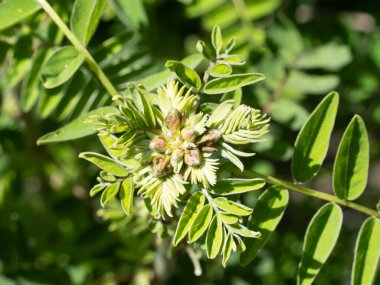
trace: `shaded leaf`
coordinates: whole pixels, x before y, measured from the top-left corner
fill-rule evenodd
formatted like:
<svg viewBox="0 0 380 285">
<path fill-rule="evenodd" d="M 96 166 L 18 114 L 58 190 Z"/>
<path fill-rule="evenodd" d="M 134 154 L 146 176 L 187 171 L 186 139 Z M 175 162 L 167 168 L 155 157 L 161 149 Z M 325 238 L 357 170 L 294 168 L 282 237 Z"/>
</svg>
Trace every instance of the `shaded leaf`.
<svg viewBox="0 0 380 285">
<path fill-rule="evenodd" d="M 369 217 L 363 224 L 358 235 L 355 248 L 355 255 L 352 272 L 352 285 L 369 285 L 374 284 L 374 281 L 376 273 L 376 269 L 378 265 L 380 256 L 380 244 L 379 240 L 380 234 L 380 221 L 373 217 Z"/>
<path fill-rule="evenodd" d="M 276 228 L 284 213 L 289 199 L 289 194 L 287 190 L 281 187 L 273 186 L 266 190 L 259 198 L 254 208 L 254 212 L 247 224 L 247 228 L 259 231 L 261 234 L 261 239 L 247 239 L 245 242 L 247 249 L 240 255 L 240 264 L 245 266 L 251 262 L 257 255 L 264 246 L 272 233 Z"/>
<path fill-rule="evenodd" d="M 338 205 L 330 203 L 323 206 L 313 217 L 307 229 L 304 240 L 303 253 L 299 268 L 297 279 L 297 284 L 300 285 L 312 284 L 317 274 L 328 258 L 334 247 L 338 238 L 341 228 L 343 216 L 341 209 Z"/>
<path fill-rule="evenodd" d="M 226 179 L 222 179 L 218 180 L 216 184 L 211 190 L 212 193 L 219 195 L 231 195 L 238 194 L 261 189 L 265 184 L 265 180 L 260 178 L 247 179 L 233 178 L 228 178 Z"/>
<path fill-rule="evenodd" d="M 212 95 L 213 94 L 219 94 L 229 92 L 244 86 L 253 84 L 266 78 L 264 75 L 259 73 L 249 73 L 247 74 L 235 74 L 228 77 L 214 79 L 206 83 L 204 87 L 204 93 Z"/>
<path fill-rule="evenodd" d="M 226 267 L 227 260 L 228 260 L 232 251 L 233 247 L 233 242 L 234 244 L 233 238 L 231 233 L 229 233 L 227 237 L 226 236 L 225 241 L 223 249 L 223 258 L 222 263 L 223 267 Z"/>
<path fill-rule="evenodd" d="M 191 226 L 189 233 L 189 241 L 190 243 L 195 241 L 201 237 L 202 235 L 207 229 L 209 225 L 213 215 L 213 211 L 211 206 L 209 204 L 205 206 L 204 206 L 200 212 L 197 215 L 192 225 Z"/>
<path fill-rule="evenodd" d="M 335 89 L 339 85 L 340 81 L 339 77 L 335 75 L 314 75 L 308 74 L 298 71 L 292 71 L 290 75 L 285 88 L 293 88 L 305 93 L 315 95 L 324 94 L 329 91 Z"/>
<path fill-rule="evenodd" d="M 294 179 L 300 182 L 305 182 L 312 178 L 319 170 L 327 153 L 330 137 L 334 124 L 339 101 L 339 97 L 336 92 L 332 92 L 326 96 L 309 117 L 299 133 L 295 145 L 292 163 L 292 172 Z"/>
<path fill-rule="evenodd" d="M 96 29 L 100 19 L 102 12 L 104 6 L 106 2 L 105 0 L 76 0 L 73 9 L 71 16 L 70 23 L 71 29 L 79 41 L 86 46 L 90 40 Z"/>
<path fill-rule="evenodd" d="M 96 128 L 93 124 L 85 123 L 93 116 L 100 115 L 100 116 L 111 113 L 116 113 L 119 111 L 115 108 L 110 106 L 108 107 L 104 107 L 97 109 L 85 114 L 69 123 L 57 130 L 49 133 L 45 135 L 38 139 L 37 144 L 39 145 L 49 143 L 66 141 L 80 138 L 96 133 Z"/>
<path fill-rule="evenodd" d="M 205 200 L 205 198 L 203 194 L 199 192 L 196 192 L 191 196 L 187 202 L 185 207 L 179 220 L 174 237 L 173 243 L 175 247 L 182 239 L 183 239 L 189 230 L 197 216 L 203 207 Z"/>
<path fill-rule="evenodd" d="M 66 46 L 58 49 L 50 56 L 46 63 L 43 67 L 40 74 L 43 84 L 45 88 L 53 88 L 58 86 L 64 83 L 71 78 L 81 65 L 85 57 L 72 46 Z"/>
<path fill-rule="evenodd" d="M 5 29 L 17 23 L 26 17 L 36 12 L 42 7 L 38 4 L 36 0 L 7 0 L 0 3 L 0 30 Z"/>
<path fill-rule="evenodd" d="M 141 0 L 113 0 L 113 3 L 115 3 L 116 7 L 115 11 L 121 22 L 129 28 L 138 29 L 142 26 L 146 26 L 148 23 L 148 18 L 145 11 L 143 4 Z"/>
<path fill-rule="evenodd" d="M 359 197 L 365 189 L 367 184 L 369 163 L 369 145 L 367 131 L 364 122 L 360 116 L 355 115 L 348 126 L 343 136 L 338 149 L 334 165 L 333 176 L 333 180 L 334 192 L 338 198 L 343 199 L 353 200 Z"/>
<path fill-rule="evenodd" d="M 100 154 L 92 152 L 84 152 L 79 155 L 80 158 L 83 158 L 91 162 L 95 165 L 101 169 L 111 173 L 112 174 L 116 176 L 123 177 L 127 176 L 128 175 L 128 171 L 120 164 L 111 159 L 110 158 Z"/>
</svg>

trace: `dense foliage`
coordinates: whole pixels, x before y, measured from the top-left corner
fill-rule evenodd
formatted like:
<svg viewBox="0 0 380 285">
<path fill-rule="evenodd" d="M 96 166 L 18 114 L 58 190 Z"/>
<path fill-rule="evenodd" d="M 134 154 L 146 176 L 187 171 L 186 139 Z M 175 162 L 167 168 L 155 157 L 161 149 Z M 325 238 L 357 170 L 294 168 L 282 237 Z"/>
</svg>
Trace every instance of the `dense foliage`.
<svg viewBox="0 0 380 285">
<path fill-rule="evenodd" d="M 380 233 L 379 172 L 379 139 L 380 107 L 378 74 L 380 67 L 380 34 L 376 23 L 375 4 L 348 3 L 344 11 L 337 11 L 334 1 L 293 1 L 192 0 L 188 1 L 136 0 L 87 0 L 65 1 L 6 0 L 0 2 L 0 99 L 1 104 L 0 127 L 0 284 L 296 284 L 377 284 L 379 280 Z"/>
</svg>

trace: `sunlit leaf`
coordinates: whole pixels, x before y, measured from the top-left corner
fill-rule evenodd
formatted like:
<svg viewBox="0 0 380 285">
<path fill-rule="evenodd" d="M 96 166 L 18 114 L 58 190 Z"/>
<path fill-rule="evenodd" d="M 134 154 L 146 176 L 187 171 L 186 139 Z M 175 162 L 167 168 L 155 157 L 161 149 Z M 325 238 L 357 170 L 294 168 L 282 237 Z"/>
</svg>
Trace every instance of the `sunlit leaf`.
<svg viewBox="0 0 380 285">
<path fill-rule="evenodd" d="M 210 75 L 214 77 L 224 77 L 228 76 L 232 73 L 232 69 L 231 66 L 225 63 L 219 63 L 214 66 L 213 67 L 210 71 Z"/>
<path fill-rule="evenodd" d="M 233 178 L 225 178 L 227 179 L 222 179 L 218 180 L 216 184 L 211 190 L 211 192 L 220 195 L 231 195 L 243 193 L 247 192 L 261 189 L 265 184 L 265 180 L 260 178 L 249 179 Z"/>
<path fill-rule="evenodd" d="M 104 207 L 114 199 L 118 192 L 120 188 L 120 182 L 116 182 L 108 186 L 102 193 L 100 201 L 101 202 L 101 206 Z"/>
<path fill-rule="evenodd" d="M 369 163 L 369 145 L 367 131 L 364 122 L 360 116 L 356 115 L 352 119 L 343 136 L 340 144 L 337 153 L 334 165 L 333 176 L 334 193 L 341 199 L 353 200 L 357 198 L 362 194 L 366 187 L 367 183 Z"/>
<path fill-rule="evenodd" d="M 189 233 L 189 241 L 190 243 L 195 241 L 200 238 L 207 229 L 211 221 L 213 214 L 213 210 L 210 204 L 204 206 L 200 212 L 197 215 L 192 225 L 191 226 Z"/>
<path fill-rule="evenodd" d="M 337 205 L 330 203 L 325 205 L 315 214 L 308 227 L 305 235 L 303 249 L 303 253 L 299 268 L 297 280 L 297 285 L 303 285 L 312 284 L 316 276 L 330 255 L 337 241 L 341 228 L 343 216 L 341 208 Z"/>
<path fill-rule="evenodd" d="M 5 0 L 0 3 L 0 30 L 5 29 L 17 23 L 26 17 L 38 11 L 41 7 L 36 0 Z"/>
<path fill-rule="evenodd" d="M 131 176 L 130 178 L 126 178 L 121 185 L 120 190 L 120 199 L 122 207 L 126 215 L 131 215 L 133 211 L 134 197 L 134 188 L 133 179 Z"/>
<path fill-rule="evenodd" d="M 92 152 L 84 152 L 79 155 L 80 158 L 83 158 L 91 162 L 101 169 L 107 171 L 116 176 L 124 177 L 128 175 L 128 171 L 125 168 L 125 167 L 111 159 L 110 158 L 100 154 Z"/>
<path fill-rule="evenodd" d="M 206 241 L 206 250 L 208 258 L 213 259 L 217 256 L 220 251 L 221 248 L 223 243 L 223 228 L 222 223 L 218 217 L 216 216 L 215 215 L 211 222 L 207 232 Z"/>
<path fill-rule="evenodd" d="M 299 133 L 296 142 L 292 162 L 292 172 L 294 179 L 300 182 L 305 182 L 312 178 L 319 170 L 327 153 L 330 137 L 333 127 L 338 106 L 339 97 L 336 92 L 330 92 L 322 101 L 313 112 L 308 119 Z"/>
<path fill-rule="evenodd" d="M 217 207 L 223 211 L 227 213 L 234 214 L 232 215 L 245 216 L 249 215 L 252 213 L 252 209 L 246 206 L 236 202 L 226 199 L 228 198 L 221 197 L 217 197 L 219 198 L 214 199 L 214 201 Z"/>
<path fill-rule="evenodd" d="M 184 64 L 178 61 L 176 61 L 170 60 L 166 62 L 165 66 L 175 73 L 177 77 L 182 83 L 190 88 L 193 88 L 198 91 L 201 86 L 201 80 L 199 76 L 195 71 Z"/>
<path fill-rule="evenodd" d="M 220 55 L 219 54 L 223 46 L 223 40 L 221 30 L 219 26 L 214 26 L 213 30 L 212 31 L 211 37 L 212 41 L 212 44 L 216 52 L 216 55 Z"/>
</svg>

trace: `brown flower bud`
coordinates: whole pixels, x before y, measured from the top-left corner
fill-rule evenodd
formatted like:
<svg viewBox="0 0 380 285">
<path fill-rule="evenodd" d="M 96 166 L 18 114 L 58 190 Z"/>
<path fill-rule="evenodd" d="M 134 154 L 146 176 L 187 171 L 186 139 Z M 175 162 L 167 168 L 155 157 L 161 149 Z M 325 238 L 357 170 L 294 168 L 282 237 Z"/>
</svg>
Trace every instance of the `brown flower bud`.
<svg viewBox="0 0 380 285">
<path fill-rule="evenodd" d="M 173 109 L 169 111 L 165 119 L 165 123 L 168 128 L 172 130 L 178 130 L 180 129 L 181 121 L 182 114 L 176 109 Z"/>
<path fill-rule="evenodd" d="M 201 145 L 209 146 L 219 141 L 221 135 L 219 131 L 215 129 L 210 129 L 212 130 L 208 130 L 205 135 L 202 136 L 201 139 L 198 144 Z"/>
<path fill-rule="evenodd" d="M 194 129 L 190 127 L 186 127 L 188 128 L 184 128 L 181 132 L 182 137 L 185 141 L 193 143 L 195 141 L 196 137 L 196 133 Z"/>
<path fill-rule="evenodd" d="M 162 136 L 155 136 L 151 141 L 149 145 L 150 149 L 152 149 L 152 150 L 160 153 L 164 153 L 166 149 L 166 141 L 164 137 Z"/>
<path fill-rule="evenodd" d="M 189 166 L 196 166 L 201 164 L 201 155 L 199 150 L 197 149 L 190 149 L 192 150 L 187 150 L 185 151 L 184 162 Z"/>
<path fill-rule="evenodd" d="M 161 177 L 165 176 L 169 174 L 173 171 L 173 168 L 171 164 L 170 163 L 170 157 L 166 156 L 162 157 L 159 157 L 153 160 L 153 175 L 156 177 Z"/>
<path fill-rule="evenodd" d="M 182 159 L 184 155 L 184 151 L 181 149 L 177 149 L 173 151 L 171 155 L 171 158 L 176 161 L 178 161 Z"/>
</svg>

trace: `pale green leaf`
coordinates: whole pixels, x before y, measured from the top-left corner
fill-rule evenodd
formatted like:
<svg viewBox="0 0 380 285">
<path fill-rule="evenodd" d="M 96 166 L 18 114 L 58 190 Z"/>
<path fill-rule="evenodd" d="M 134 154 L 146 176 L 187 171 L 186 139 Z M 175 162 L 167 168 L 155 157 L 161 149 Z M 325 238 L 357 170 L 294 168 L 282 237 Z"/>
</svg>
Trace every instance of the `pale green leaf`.
<svg viewBox="0 0 380 285">
<path fill-rule="evenodd" d="M 296 67 L 303 69 L 313 69 L 317 68 L 324 69 L 330 71 L 337 71 L 352 61 L 352 55 L 350 49 L 346 45 L 342 45 L 334 43 L 328 43 L 328 44 L 320 46 L 307 52 L 303 53 L 297 62 Z"/>
<path fill-rule="evenodd" d="M 246 206 L 236 202 L 226 199 L 228 198 L 221 197 L 217 197 L 219 198 L 214 199 L 214 201 L 217 207 L 224 212 L 239 216 L 246 216 L 251 214 L 252 213 L 252 209 Z"/>
<path fill-rule="evenodd" d="M 92 116 L 100 116 L 105 115 L 111 113 L 116 113 L 119 111 L 115 108 L 110 106 L 108 107 L 103 107 L 92 111 L 83 115 L 57 130 L 49 133 L 45 135 L 38 139 L 37 144 L 39 145 L 49 143 L 66 141 L 80 138 L 96 133 L 96 129 L 94 125 L 86 123 Z"/>
<path fill-rule="evenodd" d="M 212 41 L 212 44 L 216 52 L 216 55 L 220 55 L 219 54 L 223 46 L 223 40 L 220 27 L 215 25 L 212 31 L 211 37 Z"/>
<path fill-rule="evenodd" d="M 223 228 L 222 223 L 218 217 L 216 216 L 215 215 L 211 222 L 207 232 L 206 239 L 206 248 L 207 256 L 209 259 L 213 259 L 217 256 L 221 249 L 223 242 Z"/>
<path fill-rule="evenodd" d="M 294 131 L 300 130 L 310 114 L 308 112 L 303 105 L 288 99 L 279 98 L 279 99 L 275 101 L 273 105 L 272 104 L 271 115 L 272 119 L 283 124 L 290 129 Z"/>
<path fill-rule="evenodd" d="M 156 120 L 154 112 L 152 107 L 147 98 L 145 94 L 145 90 L 140 89 L 140 88 L 133 85 L 134 84 L 129 84 L 129 88 L 131 89 L 133 96 L 134 103 L 138 108 L 143 115 L 144 113 L 144 118 L 146 121 L 149 127 L 154 128 L 156 124 Z"/>
<path fill-rule="evenodd" d="M 229 76 L 232 72 L 232 70 L 231 66 L 225 63 L 219 63 L 215 65 L 214 65 L 210 71 L 210 75 L 217 78 Z"/>
<path fill-rule="evenodd" d="M 228 260 L 231 254 L 233 247 L 233 242 L 234 244 L 233 238 L 231 233 L 230 232 L 226 238 L 225 237 L 225 242 L 223 248 L 223 258 L 222 263 L 223 267 L 226 267 L 227 260 Z"/>
<path fill-rule="evenodd" d="M 125 168 L 125 167 L 106 156 L 97 153 L 91 152 L 84 152 L 79 155 L 80 158 L 83 158 L 91 162 L 95 165 L 101 169 L 111 173 L 112 174 L 116 176 L 123 177 L 127 176 L 128 172 Z"/>
<path fill-rule="evenodd" d="M 76 0 L 74 4 L 73 9 L 71 16 L 70 23 L 71 29 L 77 38 L 82 44 L 87 45 L 95 31 L 99 22 L 102 12 L 104 6 L 106 2 L 105 0 Z"/>
<path fill-rule="evenodd" d="M 339 95 L 335 92 L 330 92 L 322 101 L 309 117 L 308 119 L 299 133 L 295 145 L 292 163 L 292 173 L 295 180 L 301 182 L 305 182 L 312 178 L 320 169 L 327 152 L 331 133 L 334 125 L 339 99 Z"/>
<path fill-rule="evenodd" d="M 267 242 L 271 234 L 276 228 L 284 213 L 289 199 L 289 194 L 286 189 L 279 187 L 272 187 L 266 190 L 259 198 L 254 208 L 254 212 L 247 224 L 247 228 L 259 231 L 261 234 L 261 238 L 252 240 L 253 239 L 245 240 L 247 249 L 242 254 L 240 257 L 240 264 L 245 266 L 251 262 L 257 255 Z"/>
<path fill-rule="evenodd" d="M 199 76 L 195 71 L 179 61 L 170 60 L 166 62 L 165 66 L 175 73 L 178 79 L 185 85 L 190 88 L 194 88 L 195 90 L 199 90 L 201 86 L 201 80 Z"/>
<path fill-rule="evenodd" d="M 237 167 L 238 167 L 240 171 L 242 171 L 244 170 L 244 166 L 243 164 L 238 157 L 233 154 L 229 151 L 225 149 L 222 149 L 221 154 L 222 157 L 228 160 L 232 163 Z"/>
<path fill-rule="evenodd" d="M 223 60 L 230 65 L 244 65 L 246 62 L 244 56 L 238 55 L 229 55 L 225 57 L 224 56 Z"/>
<path fill-rule="evenodd" d="M 118 183 L 114 183 L 108 186 L 102 193 L 100 201 L 101 202 L 101 206 L 104 207 L 114 199 L 118 192 L 120 188 L 120 182 L 116 182 Z"/>
<path fill-rule="evenodd" d="M 204 195 L 200 192 L 195 192 L 189 199 L 185 207 L 179 220 L 173 241 L 174 246 L 176 246 L 185 236 L 189 230 L 197 216 L 199 212 L 200 212 L 204 205 L 205 199 Z"/>
<path fill-rule="evenodd" d="M 200 212 L 197 215 L 192 225 L 191 226 L 189 233 L 189 242 L 191 243 L 195 241 L 201 237 L 202 235 L 207 229 L 211 221 L 213 215 L 213 211 L 212 207 L 208 204 L 208 205 L 204 206 Z"/>
<path fill-rule="evenodd" d="M 216 184 L 211 190 L 212 193 L 219 195 L 231 195 L 238 194 L 261 189 L 265 184 L 265 180 L 260 178 L 247 179 L 235 178 L 225 178 L 227 179 L 222 179 L 218 180 Z"/>
<path fill-rule="evenodd" d="M 259 238 L 261 235 L 261 233 L 256 231 L 251 230 L 239 224 L 232 224 L 234 225 L 229 225 L 229 228 L 235 233 L 243 237 L 252 238 Z M 246 247 L 244 242 L 238 240 L 241 245 L 243 253 L 246 249 Z"/>
<path fill-rule="evenodd" d="M 352 285 L 369 285 L 374 284 L 374 281 L 376 273 L 376 268 L 378 267 L 380 255 L 380 244 L 379 240 L 380 234 L 380 220 L 373 217 L 369 217 L 363 224 L 358 235 L 356 243 L 355 251 L 355 255 L 352 272 Z"/>
<path fill-rule="evenodd" d="M 369 145 L 367 131 L 364 122 L 360 116 L 355 115 L 348 126 L 343 136 L 338 149 L 334 165 L 333 174 L 333 180 L 334 192 L 338 198 L 342 199 L 353 200 L 359 197 L 365 189 L 367 184 L 369 163 Z"/>
<path fill-rule="evenodd" d="M 214 79 L 206 83 L 204 87 L 204 93 L 212 95 L 215 94 L 220 94 L 232 91 L 241 87 L 253 84 L 266 78 L 264 75 L 259 73 L 248 73 L 246 74 L 235 74 L 224 78 L 220 78 Z"/>
<path fill-rule="evenodd" d="M 124 211 L 126 215 L 131 215 L 133 211 L 134 193 L 134 186 L 133 179 L 131 176 L 130 178 L 126 178 L 121 185 L 120 192 L 120 199 L 123 211 Z"/>
<path fill-rule="evenodd" d="M 229 224 L 234 224 L 238 222 L 239 221 L 239 217 L 235 215 L 228 213 L 221 213 L 220 212 L 219 217 L 224 223 Z"/>
<path fill-rule="evenodd" d="M 225 100 L 227 101 L 223 101 L 220 105 L 219 104 L 216 108 L 212 113 L 210 117 L 208 118 L 207 122 L 207 126 L 211 128 L 213 128 L 217 127 L 220 122 L 223 122 L 224 118 L 225 119 L 232 109 L 234 105 L 234 100 Z"/>
<path fill-rule="evenodd" d="M 91 189 L 89 193 L 90 197 L 93 197 L 98 193 L 103 190 L 106 186 L 103 184 L 98 184 L 96 185 Z"/>
<path fill-rule="evenodd" d="M 337 241 L 341 228 L 343 216 L 341 208 L 335 204 L 330 203 L 323 206 L 313 217 L 307 229 L 304 240 L 303 253 L 299 268 L 297 280 L 297 285 L 303 285 L 312 284 L 316 276 L 330 255 Z"/>
<path fill-rule="evenodd" d="M 5 0 L 0 3 L 0 30 L 5 29 L 17 23 L 26 17 L 38 11 L 41 7 L 36 0 Z"/>
<path fill-rule="evenodd" d="M 72 46 L 66 46 L 58 49 L 51 55 L 43 67 L 40 74 L 43 84 L 45 88 L 53 88 L 63 84 L 71 78 L 81 65 L 85 57 Z"/>
</svg>

